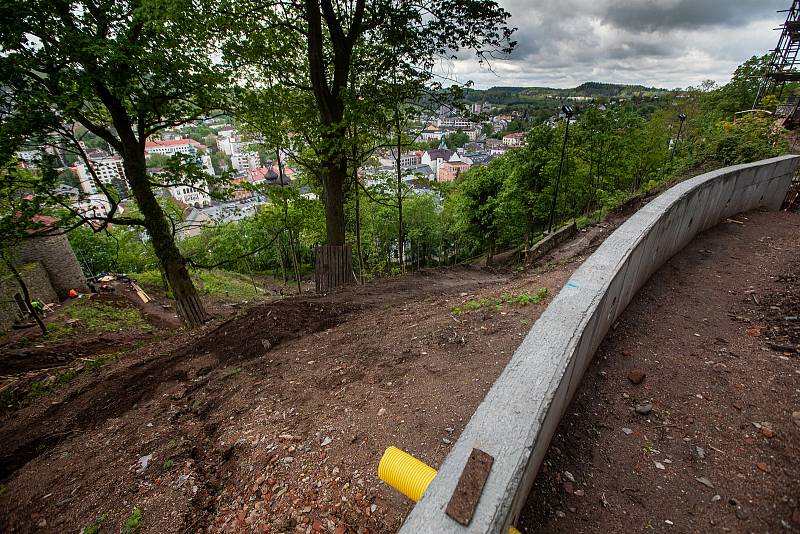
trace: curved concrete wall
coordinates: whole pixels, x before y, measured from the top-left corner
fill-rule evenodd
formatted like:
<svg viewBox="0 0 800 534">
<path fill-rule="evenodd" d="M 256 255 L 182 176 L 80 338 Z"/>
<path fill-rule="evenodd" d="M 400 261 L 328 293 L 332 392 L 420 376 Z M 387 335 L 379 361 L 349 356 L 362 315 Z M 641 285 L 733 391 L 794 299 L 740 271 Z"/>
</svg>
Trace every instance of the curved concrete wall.
<svg viewBox="0 0 800 534">
<path fill-rule="evenodd" d="M 598 346 L 611 326 L 639 289 L 663 263 L 689 243 L 696 234 L 717 224 L 726 217 L 759 207 L 779 210 L 800 157 L 784 156 L 749 164 L 729 167 L 698 176 L 674 186 L 644 207 L 606 239 L 602 245 L 574 274 L 534 325 L 478 408 L 439 470 L 438 474 L 400 530 L 401 534 L 486 533 L 505 533 L 518 515 L 556 428 Z M 495 458 L 470 526 L 463 527 L 447 516 L 444 511 L 473 447 L 481 449 Z"/>
</svg>

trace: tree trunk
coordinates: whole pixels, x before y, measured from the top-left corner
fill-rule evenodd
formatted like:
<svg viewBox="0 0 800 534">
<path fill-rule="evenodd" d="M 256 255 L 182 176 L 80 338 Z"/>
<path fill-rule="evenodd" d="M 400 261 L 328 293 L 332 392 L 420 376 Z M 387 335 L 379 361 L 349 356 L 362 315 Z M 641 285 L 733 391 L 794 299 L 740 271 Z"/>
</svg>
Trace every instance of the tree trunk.
<svg viewBox="0 0 800 534">
<path fill-rule="evenodd" d="M 29 314 L 35 321 L 39 327 L 43 335 L 47 334 L 47 329 L 38 313 L 34 308 L 31 301 L 30 293 L 24 280 L 12 262 L 3 253 L 3 259 L 6 265 L 16 280 L 23 294 L 24 301 Z"/>
<path fill-rule="evenodd" d="M 127 147 L 126 152 L 123 156 L 125 172 L 139 210 L 143 216 L 145 226 L 158 259 L 165 273 L 175 299 L 177 311 L 185 324 L 192 327 L 201 325 L 208 319 L 205 310 L 186 267 L 186 262 L 176 245 L 167 219 L 156 199 L 146 173 L 146 166 L 143 151 Z"/>
<path fill-rule="evenodd" d="M 327 244 L 340 246 L 345 245 L 344 185 L 347 171 L 347 158 L 331 158 L 327 169 L 322 178 L 325 195 L 325 209 Z"/>
</svg>

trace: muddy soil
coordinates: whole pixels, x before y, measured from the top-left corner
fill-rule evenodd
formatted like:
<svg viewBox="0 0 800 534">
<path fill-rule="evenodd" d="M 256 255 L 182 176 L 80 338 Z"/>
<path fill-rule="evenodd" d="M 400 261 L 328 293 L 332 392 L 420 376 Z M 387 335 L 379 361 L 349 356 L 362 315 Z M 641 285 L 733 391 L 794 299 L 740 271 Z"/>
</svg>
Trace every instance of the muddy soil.
<svg viewBox="0 0 800 534">
<path fill-rule="evenodd" d="M 600 348 L 550 448 L 518 525 L 525 532 L 549 533 L 668 532 L 779 532 L 800 530 L 800 388 L 800 355 L 797 351 L 800 256 L 800 213 L 751 213 L 736 218 L 745 224 L 724 223 L 698 237 L 654 275 L 633 301 Z M 652 405 L 651 413 L 638 415 L 636 406 Z M 638 385 L 633 383 L 639 370 L 645 377 Z"/>
<path fill-rule="evenodd" d="M 0 429 L 0 464 L 6 490 L 0 496 L 0 530 L 7 532 L 76 532 L 107 513 L 106 528 L 116 531 L 136 507 L 142 511 L 143 532 L 231 532 L 308 530 L 319 526 L 376 532 L 393 531 L 411 505 L 377 481 L 375 469 L 385 447 L 396 444 L 437 465 L 521 338 L 547 303 L 476 311 L 454 317 L 449 311 L 467 300 L 505 293 L 535 292 L 544 286 L 553 295 L 570 273 L 572 266 L 545 273 L 514 277 L 465 268 L 430 271 L 317 296 L 296 297 L 252 307 L 233 318 L 148 344 L 91 373 L 86 373 L 55 392 L 8 416 Z"/>
</svg>

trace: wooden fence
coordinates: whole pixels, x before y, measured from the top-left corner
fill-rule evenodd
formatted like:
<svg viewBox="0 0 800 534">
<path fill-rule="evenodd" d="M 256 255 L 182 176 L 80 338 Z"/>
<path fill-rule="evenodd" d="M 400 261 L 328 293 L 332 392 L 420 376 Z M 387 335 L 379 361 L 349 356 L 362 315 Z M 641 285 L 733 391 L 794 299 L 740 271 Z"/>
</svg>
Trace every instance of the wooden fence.
<svg viewBox="0 0 800 534">
<path fill-rule="evenodd" d="M 323 245 L 315 248 L 315 281 L 317 293 L 322 292 L 355 282 L 352 265 L 352 248 L 348 245 L 339 246 Z"/>
</svg>

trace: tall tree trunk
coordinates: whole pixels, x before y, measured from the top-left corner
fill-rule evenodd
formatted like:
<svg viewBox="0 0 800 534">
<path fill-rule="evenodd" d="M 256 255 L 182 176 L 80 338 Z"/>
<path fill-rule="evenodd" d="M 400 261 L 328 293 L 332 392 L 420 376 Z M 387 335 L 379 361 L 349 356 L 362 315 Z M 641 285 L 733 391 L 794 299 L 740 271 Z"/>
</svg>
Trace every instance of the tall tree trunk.
<svg viewBox="0 0 800 534">
<path fill-rule="evenodd" d="M 327 245 L 345 245 L 344 185 L 347 171 L 347 159 L 332 158 L 328 167 L 322 178 L 325 196 L 325 210 Z"/>
<path fill-rule="evenodd" d="M 397 138 L 397 156 L 396 154 L 397 188 L 398 216 L 398 241 L 399 265 L 401 274 L 405 272 L 404 251 L 405 240 L 403 222 L 403 206 L 402 183 L 401 153 L 402 143 L 402 133 L 400 127 L 400 123 L 399 112 L 396 116 Z"/>
<path fill-rule="evenodd" d="M 200 326 L 208 319 L 205 310 L 186 267 L 186 262 L 176 245 L 167 219 L 156 199 L 147 176 L 144 154 L 137 147 L 126 151 L 123 158 L 126 175 L 138 207 L 144 219 L 144 224 L 156 254 L 163 269 L 173 293 L 179 315 L 188 326 Z"/>
</svg>

